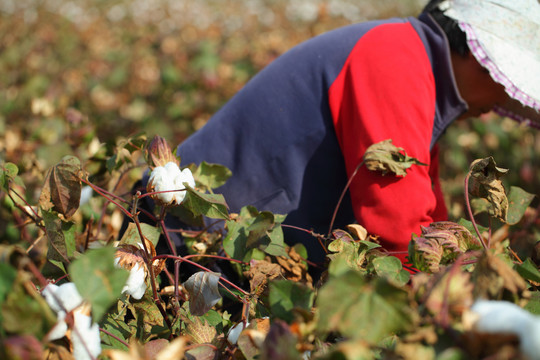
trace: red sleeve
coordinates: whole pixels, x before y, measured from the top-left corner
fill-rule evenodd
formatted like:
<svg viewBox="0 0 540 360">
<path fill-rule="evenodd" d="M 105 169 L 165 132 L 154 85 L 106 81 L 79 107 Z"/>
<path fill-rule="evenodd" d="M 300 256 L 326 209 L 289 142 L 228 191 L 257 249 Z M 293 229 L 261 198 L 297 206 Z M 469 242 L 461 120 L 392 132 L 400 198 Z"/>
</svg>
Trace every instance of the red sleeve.
<svg viewBox="0 0 540 360">
<path fill-rule="evenodd" d="M 412 233 L 420 233 L 420 225 L 426 225 L 435 220 L 442 220 L 446 213 L 438 181 L 433 182 L 430 175 L 438 177 L 437 154 L 430 155 L 430 146 L 435 110 L 435 86 L 430 62 L 420 38 L 409 23 L 396 23 L 377 26 L 364 35 L 355 46 L 341 72 L 329 90 L 330 105 L 337 135 L 345 160 L 347 171 L 349 176 L 361 161 L 368 146 L 386 139 L 392 139 L 394 145 L 404 148 L 407 154 L 417 158 L 428 166 L 411 166 L 405 178 L 368 171 L 365 167 L 361 167 L 350 187 L 355 217 L 370 233 L 379 236 L 384 247 L 390 251 L 406 251 Z M 405 253 L 398 257 L 404 259 Z"/>
</svg>

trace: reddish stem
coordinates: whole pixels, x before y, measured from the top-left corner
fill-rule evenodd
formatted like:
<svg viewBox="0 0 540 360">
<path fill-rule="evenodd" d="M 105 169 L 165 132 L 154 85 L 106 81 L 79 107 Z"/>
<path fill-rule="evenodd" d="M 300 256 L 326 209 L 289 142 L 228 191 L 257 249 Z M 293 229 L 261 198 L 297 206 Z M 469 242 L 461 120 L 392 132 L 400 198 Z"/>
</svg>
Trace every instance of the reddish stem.
<svg viewBox="0 0 540 360">
<path fill-rule="evenodd" d="M 354 177 L 355 177 L 360 167 L 363 165 L 364 161 L 362 160 L 357 166 L 349 178 L 348 181 L 341 194 L 337 204 L 334 210 L 331 222 L 329 228 L 327 237 L 328 236 L 330 236 L 337 214 L 339 208 L 344 197 L 346 192 L 350 186 Z"/>
<path fill-rule="evenodd" d="M 173 259 L 177 261 L 184 262 L 185 262 L 199 268 L 204 271 L 211 272 L 213 272 L 211 270 L 197 263 L 179 256 L 167 255 L 158 255 L 154 257 L 153 257 L 151 261 L 152 262 L 156 259 Z M 249 295 L 249 293 L 237 286 L 237 285 L 222 277 L 220 277 L 221 280 L 226 283 L 240 292 L 244 295 Z"/>
<path fill-rule="evenodd" d="M 484 241 L 475 221 L 469 199 L 469 181 L 471 173 L 470 170 L 465 179 L 464 189 L 465 193 L 465 200 L 468 213 L 479 240 L 484 248 L 485 249 L 487 250 L 488 248 Z"/>
</svg>

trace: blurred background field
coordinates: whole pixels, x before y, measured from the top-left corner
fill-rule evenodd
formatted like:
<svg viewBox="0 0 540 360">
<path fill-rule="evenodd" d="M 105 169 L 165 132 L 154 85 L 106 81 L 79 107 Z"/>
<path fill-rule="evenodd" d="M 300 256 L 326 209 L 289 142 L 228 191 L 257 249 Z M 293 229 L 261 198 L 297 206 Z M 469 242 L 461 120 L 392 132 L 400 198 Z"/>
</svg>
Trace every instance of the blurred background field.
<svg viewBox="0 0 540 360">
<path fill-rule="evenodd" d="M 129 136 L 143 132 L 149 137 L 157 134 L 167 139 L 173 147 L 198 129 L 258 71 L 286 50 L 311 37 L 337 27 L 359 21 L 396 16 L 415 16 L 427 1 L 415 0 L 78 0 L 0 0 L 0 160 L 16 163 L 27 186 L 27 198 L 36 200 L 47 168 L 69 153 L 78 156 L 83 163 L 113 154 L 116 145 Z M 499 166 L 511 169 L 504 184 L 517 186 L 538 195 L 540 187 L 540 137 L 539 132 L 519 126 L 513 121 L 490 115 L 453 125 L 442 140 L 442 176 L 452 218 L 463 217 L 463 180 L 471 160 L 492 155 Z M 0 237 L 5 237 L 5 219 L 12 220 L 4 208 L 1 214 Z"/>
</svg>

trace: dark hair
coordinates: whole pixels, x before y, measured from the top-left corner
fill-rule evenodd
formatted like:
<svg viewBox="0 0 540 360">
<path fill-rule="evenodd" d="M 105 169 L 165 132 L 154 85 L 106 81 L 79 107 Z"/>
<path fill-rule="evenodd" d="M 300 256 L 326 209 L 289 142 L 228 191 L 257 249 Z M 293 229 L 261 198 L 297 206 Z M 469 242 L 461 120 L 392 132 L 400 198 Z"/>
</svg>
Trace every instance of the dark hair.
<svg viewBox="0 0 540 360">
<path fill-rule="evenodd" d="M 465 33 L 460 28 L 456 21 L 448 17 L 440 10 L 438 6 L 443 0 L 430 0 L 423 10 L 423 13 L 429 13 L 439 25 L 447 36 L 449 43 L 451 49 L 461 55 L 464 56 L 469 53 L 469 49 Z"/>
</svg>

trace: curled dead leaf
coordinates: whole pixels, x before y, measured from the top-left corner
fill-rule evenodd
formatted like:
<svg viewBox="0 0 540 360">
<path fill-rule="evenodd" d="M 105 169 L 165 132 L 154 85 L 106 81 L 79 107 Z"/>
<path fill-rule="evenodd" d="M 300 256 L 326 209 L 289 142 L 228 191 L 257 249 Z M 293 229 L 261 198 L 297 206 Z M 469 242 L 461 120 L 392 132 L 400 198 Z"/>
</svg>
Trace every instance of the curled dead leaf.
<svg viewBox="0 0 540 360">
<path fill-rule="evenodd" d="M 221 274 L 212 272 L 200 271 L 191 276 L 183 285 L 189 296 L 189 306 L 191 314 L 197 316 L 202 316 L 212 308 L 215 304 L 221 300 L 218 287 Z"/>
<path fill-rule="evenodd" d="M 44 185 L 41 192 L 39 202 L 41 207 L 46 210 L 53 210 L 69 218 L 76 212 L 79 207 L 81 194 L 81 183 L 82 171 L 79 159 L 73 156 L 65 156 L 61 162 L 50 168 L 46 176 Z"/>
<path fill-rule="evenodd" d="M 358 224 L 350 224 L 346 227 L 350 234 L 358 240 L 365 240 L 367 239 L 368 233 L 366 229 L 362 226 Z"/>
<path fill-rule="evenodd" d="M 490 215 L 499 219 L 504 222 L 506 218 L 509 205 L 505 189 L 500 178 L 509 171 L 506 169 L 497 167 L 493 157 L 487 157 L 487 158 L 475 160 L 471 165 L 469 170 L 471 178 L 471 186 L 469 191 L 471 195 L 483 198 L 489 201 L 490 205 L 488 212 Z"/>
<path fill-rule="evenodd" d="M 244 272 L 244 276 L 249 279 L 251 292 L 259 295 L 265 290 L 269 281 L 274 279 L 281 275 L 281 268 L 279 265 L 266 260 L 252 260 L 250 263 L 250 269 Z"/>
<path fill-rule="evenodd" d="M 389 173 L 399 176 L 407 176 L 406 170 L 413 165 L 428 165 L 421 162 L 417 159 L 409 156 L 405 153 L 403 148 L 393 145 L 391 139 L 388 139 L 372 145 L 365 152 L 363 159 L 365 166 L 371 171 L 381 171 L 383 176 Z"/>
</svg>

